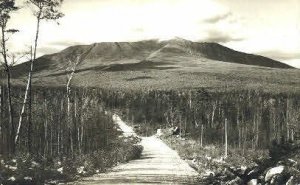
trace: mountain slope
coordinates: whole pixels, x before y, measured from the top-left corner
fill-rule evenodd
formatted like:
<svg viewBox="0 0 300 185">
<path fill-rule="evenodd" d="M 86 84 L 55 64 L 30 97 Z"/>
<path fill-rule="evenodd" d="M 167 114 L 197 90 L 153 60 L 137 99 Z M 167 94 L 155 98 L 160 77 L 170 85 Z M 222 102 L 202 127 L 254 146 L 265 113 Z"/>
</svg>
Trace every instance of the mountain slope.
<svg viewBox="0 0 300 185">
<path fill-rule="evenodd" d="M 37 59 L 34 66 L 34 85 L 57 86 L 66 85 L 67 74 L 70 72 L 68 69 L 76 57 L 80 57 L 81 61 L 76 67 L 76 74 L 72 81 L 73 86 L 86 86 L 93 87 L 134 89 L 141 88 L 217 88 L 249 88 L 278 89 L 292 89 L 293 92 L 299 89 L 294 86 L 300 85 L 299 70 L 277 61 L 264 57 L 235 51 L 216 43 L 203 43 L 193 42 L 182 39 L 174 39 L 166 41 L 160 41 L 154 40 L 134 42 L 113 42 L 97 43 L 90 45 L 80 45 L 70 47 L 58 53 L 43 56 Z M 15 84 L 22 84 L 28 73 L 29 67 L 29 62 L 15 66 L 12 70 L 12 74 Z"/>
</svg>

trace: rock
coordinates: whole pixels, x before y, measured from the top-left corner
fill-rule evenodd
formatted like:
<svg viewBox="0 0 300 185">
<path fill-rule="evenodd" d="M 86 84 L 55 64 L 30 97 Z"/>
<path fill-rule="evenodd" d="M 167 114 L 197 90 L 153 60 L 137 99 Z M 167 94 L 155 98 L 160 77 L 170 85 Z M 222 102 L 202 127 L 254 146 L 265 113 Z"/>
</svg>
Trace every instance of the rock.
<svg viewBox="0 0 300 185">
<path fill-rule="evenodd" d="M 275 175 L 280 174 L 283 172 L 284 168 L 284 166 L 279 166 L 269 169 L 267 173 L 266 174 L 265 178 L 265 182 L 270 182 L 268 181 L 272 180 Z"/>
<path fill-rule="evenodd" d="M 286 181 L 286 185 L 293 185 L 293 182 L 294 176 L 291 176 L 287 182 Z"/>
<path fill-rule="evenodd" d="M 226 183 L 226 185 L 233 185 L 242 184 L 242 179 L 238 177 L 236 177 L 236 178 Z"/>
<path fill-rule="evenodd" d="M 223 174 L 232 179 L 233 178 L 237 175 L 234 174 L 230 171 L 225 169 L 223 172 Z"/>
<path fill-rule="evenodd" d="M 24 177 L 24 180 L 28 181 L 32 181 L 33 180 L 32 177 Z"/>
<path fill-rule="evenodd" d="M 211 160 L 216 163 L 221 163 L 222 164 L 226 163 L 223 157 L 219 158 L 218 158 Z"/>
<path fill-rule="evenodd" d="M 31 162 L 31 167 L 33 168 L 37 168 L 41 166 L 40 164 L 34 161 Z"/>
<path fill-rule="evenodd" d="M 203 175 L 205 177 L 210 177 L 215 176 L 215 173 L 212 171 L 208 170 L 207 169 Z"/>
<path fill-rule="evenodd" d="M 180 133 L 180 128 L 176 126 L 177 127 L 173 128 L 172 135 L 179 135 Z"/>
<path fill-rule="evenodd" d="M 246 184 L 249 185 L 257 185 L 258 184 L 258 180 L 257 179 L 253 179 L 251 180 Z"/>
<path fill-rule="evenodd" d="M 246 171 L 247 167 L 245 166 L 241 166 L 241 168 L 239 168 L 243 171 Z"/>
<path fill-rule="evenodd" d="M 197 171 L 198 171 L 198 169 L 196 161 L 192 160 L 185 160 L 189 165 L 191 167 Z"/>
<path fill-rule="evenodd" d="M 16 171 L 18 169 L 17 166 L 5 165 L 5 168 L 9 169 L 13 171 Z"/>
<path fill-rule="evenodd" d="M 210 161 L 210 160 L 213 158 L 207 155 L 205 155 L 205 158 Z"/>
<path fill-rule="evenodd" d="M 161 129 L 157 129 L 157 131 L 156 136 L 161 137 L 163 134 Z"/>
<path fill-rule="evenodd" d="M 296 161 L 292 159 L 288 159 L 288 163 L 289 162 L 291 166 L 296 166 L 297 165 L 297 161 Z"/>
<path fill-rule="evenodd" d="M 260 173 L 260 170 L 256 167 L 254 168 L 248 172 L 247 173 L 246 175 L 251 179 L 255 179 L 259 177 Z M 264 179 L 263 177 L 262 179 Z"/>
<path fill-rule="evenodd" d="M 57 171 L 62 174 L 63 172 L 63 167 L 59 168 L 58 167 Z"/>
<path fill-rule="evenodd" d="M 13 176 L 9 178 L 8 181 L 15 181 L 17 179 Z"/>
<path fill-rule="evenodd" d="M 77 168 L 77 173 L 79 174 L 83 174 L 84 170 L 84 166 L 80 166 L 82 167 Z"/>
</svg>

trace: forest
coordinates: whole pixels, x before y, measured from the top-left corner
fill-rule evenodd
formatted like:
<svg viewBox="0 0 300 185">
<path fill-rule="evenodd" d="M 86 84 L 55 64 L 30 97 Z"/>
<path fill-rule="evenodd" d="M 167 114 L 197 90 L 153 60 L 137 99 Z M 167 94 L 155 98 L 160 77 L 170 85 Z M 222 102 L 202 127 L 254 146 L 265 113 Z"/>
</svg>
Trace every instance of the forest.
<svg viewBox="0 0 300 185">
<path fill-rule="evenodd" d="M 203 90 L 176 90 L 164 91 L 154 90 L 136 91 L 87 88 L 74 88 L 68 97 L 65 88 L 53 88 L 35 87 L 32 101 L 32 122 L 24 121 L 23 125 L 18 125 L 24 87 L 13 87 L 14 125 L 7 125 L 7 118 L 8 110 L 5 103 L 7 94 L 4 87 L 1 87 L 1 153 L 6 154 L 13 150 L 33 152 L 45 156 L 49 155 L 72 154 L 76 151 L 85 153 L 108 144 L 113 125 L 107 112 L 116 112 L 130 123 L 138 125 L 147 130 L 147 135 L 155 134 L 158 128 L 171 128 L 176 126 L 180 128 L 180 135 L 202 141 L 203 145 L 215 144 L 220 145 L 224 144 L 225 125 L 227 121 L 228 143 L 229 147 L 244 149 L 267 149 L 274 140 L 278 142 L 299 139 L 300 101 L 299 94 L 270 94 L 259 91 L 215 92 L 210 92 Z M 15 142 L 17 127 L 20 127 L 19 139 Z M 23 114 L 24 119 L 28 118 L 29 114 Z"/>
<path fill-rule="evenodd" d="M 103 100 L 109 108 L 122 110 L 122 114 L 129 122 L 147 127 L 149 134 L 155 133 L 157 128 L 170 128 L 176 126 L 180 128 L 180 135 L 203 141 L 203 144 L 213 144 L 220 145 L 224 144 L 225 126 L 227 122 L 228 143 L 231 147 L 245 149 L 257 149 L 255 148 L 267 149 L 272 141 L 282 142 L 283 141 L 292 141 L 299 138 L 299 122 L 300 118 L 299 114 L 300 108 L 299 94 L 272 94 L 261 91 L 251 90 L 236 91 L 210 92 L 203 89 L 197 90 L 172 90 L 168 91 L 148 90 L 141 92 L 136 91 L 129 92 L 115 91 L 101 92 Z"/>
<path fill-rule="evenodd" d="M 203 90 L 171 90 L 167 91 L 151 90 L 140 91 L 116 90 L 89 88 L 73 88 L 69 101 L 63 88 L 53 88 L 46 90 L 40 86 L 34 96 L 35 111 L 36 117 L 44 123 L 41 125 L 32 124 L 33 128 L 29 125 L 24 125 L 19 138 L 27 138 L 27 140 L 22 140 L 24 146 L 30 145 L 30 134 L 26 135 L 25 128 L 33 129 L 42 129 L 44 133 L 40 135 L 39 143 L 33 145 L 40 145 L 46 136 L 54 139 L 49 140 L 61 146 L 56 148 L 46 148 L 50 144 L 45 144 L 43 151 L 37 150 L 41 153 L 46 152 L 58 152 L 63 145 L 70 146 L 69 148 L 64 148 L 65 152 L 71 151 L 75 148 L 83 151 L 94 146 L 86 146 L 82 148 L 85 140 L 83 132 L 83 123 L 87 120 L 91 120 L 104 115 L 105 111 L 117 112 L 132 124 L 140 125 L 144 128 L 148 128 L 148 135 L 154 134 L 158 128 L 170 128 L 176 126 L 180 128 L 180 134 L 198 140 L 202 140 L 204 144 L 224 144 L 225 121 L 227 122 L 228 138 L 228 142 L 231 147 L 244 149 L 253 148 L 267 148 L 273 140 L 279 141 L 292 141 L 299 138 L 300 100 L 298 94 L 272 94 L 254 90 L 231 92 L 210 92 Z M 1 101 L 2 125 L 5 121 L 5 104 L 3 103 L 6 95 L 4 88 L 2 86 Z M 22 91 L 21 87 L 15 87 L 21 89 L 14 91 L 14 101 L 21 105 Z M 64 124 L 56 125 L 60 133 L 56 131 L 52 133 L 51 123 L 59 123 L 58 119 L 69 124 Z M 101 126 L 101 130 L 106 130 L 112 126 L 108 122 Z M 60 143 L 61 137 L 69 138 L 67 143 Z M 68 113 L 68 100 L 72 105 Z M 69 133 L 63 133 L 64 130 L 68 130 L 73 127 Z M 20 108 L 15 107 L 15 116 Z M 105 132 L 103 136 L 102 140 L 106 138 Z M 77 136 L 72 139 L 71 135 Z M 3 139 L 7 138 L 2 136 Z"/>
<path fill-rule="evenodd" d="M 21 112 L 23 105 L 23 99 L 25 87 L 12 87 L 12 95 L 13 125 L 9 125 L 8 118 L 9 109 L 7 107 L 7 89 L 1 85 L 0 102 L 1 117 L 0 122 L 0 158 L 3 162 L 1 163 L 0 170 L 2 177 L 18 176 L 22 181 L 26 175 L 33 178 L 34 182 L 38 184 L 51 180 L 74 180 L 80 175 L 86 175 L 104 171 L 120 162 L 124 162 L 138 157 L 142 150 L 137 144 L 139 140 L 136 137 L 126 141 L 121 137 L 122 133 L 114 123 L 112 117 L 113 113 L 105 110 L 105 106 L 97 94 L 85 89 L 75 89 L 69 95 L 64 88 L 54 88 L 34 87 L 32 95 L 32 111 L 31 115 L 27 110 L 23 115 Z M 39 168 L 32 170 L 28 170 L 32 164 L 38 163 Z M 58 172 L 59 169 L 64 169 L 64 172 Z M 21 115 L 24 120 L 20 124 Z M 82 167 L 83 173 L 78 169 Z M 17 164 L 10 164 L 15 163 L 15 159 Z"/>
</svg>

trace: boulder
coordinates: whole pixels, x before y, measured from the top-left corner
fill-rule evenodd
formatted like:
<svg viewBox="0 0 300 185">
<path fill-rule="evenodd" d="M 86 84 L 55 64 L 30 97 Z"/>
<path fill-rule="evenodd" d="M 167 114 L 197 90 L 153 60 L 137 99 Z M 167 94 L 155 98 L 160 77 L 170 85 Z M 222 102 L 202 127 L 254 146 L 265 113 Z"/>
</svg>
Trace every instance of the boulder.
<svg viewBox="0 0 300 185">
<path fill-rule="evenodd" d="M 226 183 L 227 185 L 231 185 L 242 184 L 242 182 L 243 182 L 241 178 L 237 177 L 236 178 Z"/>
<path fill-rule="evenodd" d="M 162 130 L 161 129 L 157 129 L 157 131 L 156 135 L 159 137 L 163 135 Z"/>
<path fill-rule="evenodd" d="M 294 176 L 291 176 L 287 182 L 286 181 L 286 185 L 293 185 L 294 183 L 293 182 Z"/>
<path fill-rule="evenodd" d="M 284 166 L 278 166 L 273 168 L 272 168 L 268 170 L 265 176 L 265 182 L 268 182 L 272 180 L 275 175 L 281 174 L 284 170 Z"/>
<path fill-rule="evenodd" d="M 210 170 L 206 170 L 204 174 L 202 175 L 205 177 L 211 177 L 215 176 L 215 173 L 214 172 Z"/>
<path fill-rule="evenodd" d="M 256 179 L 252 179 L 246 184 L 249 185 L 257 185 L 258 184 L 258 180 Z"/>
</svg>

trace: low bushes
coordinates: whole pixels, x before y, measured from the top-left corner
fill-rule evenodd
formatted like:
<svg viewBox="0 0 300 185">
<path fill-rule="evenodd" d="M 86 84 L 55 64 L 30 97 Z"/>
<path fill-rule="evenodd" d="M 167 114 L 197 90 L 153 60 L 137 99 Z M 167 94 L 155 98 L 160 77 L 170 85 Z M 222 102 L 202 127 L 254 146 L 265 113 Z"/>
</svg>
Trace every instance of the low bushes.
<svg viewBox="0 0 300 185">
<path fill-rule="evenodd" d="M 200 177 L 205 184 L 252 184 L 258 183 L 265 184 L 284 184 L 291 185 L 300 183 L 300 143 L 295 142 L 283 143 L 279 144 L 273 143 L 269 150 L 251 150 L 229 149 L 228 157 L 225 160 L 223 147 L 219 147 L 211 145 L 203 147 L 200 146 L 200 142 L 175 136 L 163 136 L 162 139 L 171 147 L 177 151 L 179 155 L 189 163 L 189 165 L 199 172 Z"/>
<path fill-rule="evenodd" d="M 136 143 L 140 140 L 132 137 L 127 138 L 119 138 L 108 146 L 88 154 L 74 154 L 73 156 L 65 157 L 46 158 L 38 157 L 32 157 L 28 155 L 21 155 L 17 156 L 12 159 L 4 159 L 0 157 L 1 161 L 0 168 L 0 183 L 5 184 L 56 184 L 60 182 L 75 180 L 80 177 L 91 175 L 97 173 L 104 172 L 115 165 L 139 158 L 143 148 Z"/>
</svg>

